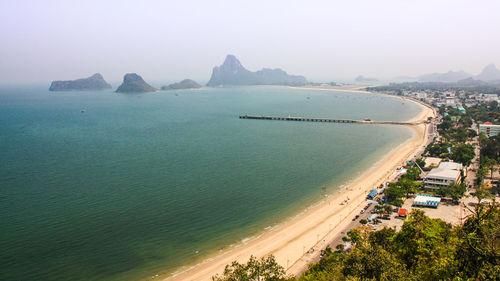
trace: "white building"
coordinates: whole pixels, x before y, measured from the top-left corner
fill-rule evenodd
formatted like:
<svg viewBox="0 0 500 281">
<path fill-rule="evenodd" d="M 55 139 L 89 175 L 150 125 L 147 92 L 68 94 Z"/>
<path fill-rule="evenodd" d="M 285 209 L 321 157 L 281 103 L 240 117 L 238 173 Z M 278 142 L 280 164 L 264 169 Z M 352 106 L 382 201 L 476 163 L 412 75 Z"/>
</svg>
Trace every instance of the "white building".
<svg viewBox="0 0 500 281">
<path fill-rule="evenodd" d="M 500 125 L 494 125 L 490 122 L 486 122 L 483 124 L 479 124 L 479 130 L 480 134 L 481 132 L 485 133 L 487 137 L 496 136 L 500 131 Z"/>
<path fill-rule="evenodd" d="M 452 97 L 446 97 L 445 102 L 446 106 L 454 106 L 455 104 L 455 99 Z"/>
<path fill-rule="evenodd" d="M 438 189 L 438 188 L 450 185 L 452 183 L 456 183 L 460 182 L 461 178 L 461 174 L 462 166 L 460 163 L 448 162 L 441 162 L 438 167 L 431 170 L 426 176 L 424 180 L 425 186 L 427 188 Z"/>
</svg>

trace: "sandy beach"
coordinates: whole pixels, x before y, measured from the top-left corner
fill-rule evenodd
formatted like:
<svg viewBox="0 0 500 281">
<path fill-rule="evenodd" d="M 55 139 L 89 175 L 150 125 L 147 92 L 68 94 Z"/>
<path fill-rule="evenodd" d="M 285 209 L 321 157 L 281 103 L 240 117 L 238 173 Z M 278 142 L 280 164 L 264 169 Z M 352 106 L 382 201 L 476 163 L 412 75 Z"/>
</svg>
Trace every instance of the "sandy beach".
<svg viewBox="0 0 500 281">
<path fill-rule="evenodd" d="M 428 135 L 428 124 L 419 125 L 409 126 L 414 132 L 413 137 L 395 148 L 382 159 L 347 186 L 296 216 L 265 232 L 259 236 L 253 238 L 195 266 L 166 279 L 166 281 L 189 280 L 211 280 L 211 276 L 222 272 L 225 266 L 233 261 L 246 262 L 251 255 L 260 257 L 272 254 L 276 257 L 278 263 L 287 269 L 287 274 L 298 275 L 308 266 L 302 258 L 311 248 L 329 244 L 330 240 L 344 229 L 346 224 L 364 205 L 366 194 L 372 189 L 389 179 L 397 167 L 401 166 L 405 161 L 413 158 L 414 154 L 426 144 Z M 435 111 L 421 103 L 416 102 L 421 106 L 422 110 L 419 114 L 409 121 L 413 122 L 424 121 L 430 116 L 435 116 Z M 358 89 L 328 89 L 320 88 L 321 90 L 354 91 L 369 93 Z"/>
</svg>

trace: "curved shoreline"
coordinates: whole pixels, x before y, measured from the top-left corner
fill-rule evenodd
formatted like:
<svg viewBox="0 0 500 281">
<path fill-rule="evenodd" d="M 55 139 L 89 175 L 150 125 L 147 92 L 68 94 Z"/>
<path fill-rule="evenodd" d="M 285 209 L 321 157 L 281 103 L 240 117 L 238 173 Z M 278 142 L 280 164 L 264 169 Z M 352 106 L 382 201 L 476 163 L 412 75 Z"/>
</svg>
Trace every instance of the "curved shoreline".
<svg viewBox="0 0 500 281">
<path fill-rule="evenodd" d="M 372 188 L 389 179 L 396 168 L 414 155 L 427 141 L 427 123 L 415 126 L 407 126 L 414 131 L 413 137 L 393 149 L 348 185 L 344 191 L 338 190 L 329 197 L 306 209 L 297 215 L 286 220 L 277 226 L 245 242 L 231 248 L 198 264 L 165 279 L 169 281 L 186 280 L 210 280 L 211 276 L 222 272 L 225 266 L 233 261 L 246 262 L 251 255 L 259 257 L 274 254 L 278 263 L 287 269 L 287 274 L 297 275 L 307 267 L 307 260 L 302 259 L 308 250 L 316 246 L 328 245 L 330 240 L 344 229 L 346 223 L 350 221 L 351 214 L 356 211 L 365 200 L 366 195 Z M 409 121 L 422 121 L 435 114 L 431 108 L 416 101 L 410 100 L 420 105 L 422 109 L 420 113 Z M 334 89 L 319 89 L 323 90 L 346 91 L 370 93 L 365 91 Z M 348 204 L 339 205 L 349 197 Z"/>
</svg>

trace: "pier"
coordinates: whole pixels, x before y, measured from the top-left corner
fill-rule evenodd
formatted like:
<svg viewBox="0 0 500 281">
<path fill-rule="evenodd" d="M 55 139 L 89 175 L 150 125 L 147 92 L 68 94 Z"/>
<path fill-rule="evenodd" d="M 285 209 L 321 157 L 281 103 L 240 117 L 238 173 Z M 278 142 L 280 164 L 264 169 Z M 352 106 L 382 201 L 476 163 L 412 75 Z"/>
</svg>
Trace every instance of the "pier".
<svg viewBox="0 0 500 281">
<path fill-rule="evenodd" d="M 424 122 L 406 122 L 384 121 L 374 121 L 367 119 L 363 120 L 343 119 L 321 118 L 297 117 L 288 116 L 288 117 L 275 116 L 255 115 L 240 115 L 239 118 L 242 119 L 268 120 L 290 121 L 313 122 L 339 123 L 345 123 L 368 124 L 376 124 L 399 125 L 418 125 Z"/>
</svg>

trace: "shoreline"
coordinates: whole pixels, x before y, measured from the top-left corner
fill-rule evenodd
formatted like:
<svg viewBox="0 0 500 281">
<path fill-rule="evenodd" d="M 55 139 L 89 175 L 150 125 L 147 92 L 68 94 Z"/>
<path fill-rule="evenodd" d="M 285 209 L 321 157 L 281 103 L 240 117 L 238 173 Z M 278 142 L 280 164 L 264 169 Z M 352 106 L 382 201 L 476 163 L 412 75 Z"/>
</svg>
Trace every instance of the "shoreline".
<svg viewBox="0 0 500 281">
<path fill-rule="evenodd" d="M 188 268 L 184 268 L 170 276 L 162 279 L 166 281 L 189 280 L 210 280 L 213 275 L 222 273 L 225 266 L 235 260 L 241 263 L 246 262 L 252 254 L 258 258 L 272 254 L 276 257 L 277 262 L 287 270 L 287 274 L 299 275 L 308 264 L 304 258 L 309 250 L 315 246 L 324 247 L 346 227 L 342 225 L 349 222 L 353 213 L 359 211 L 369 191 L 390 178 L 394 170 L 420 150 L 427 140 L 428 124 L 408 126 L 413 132 L 413 136 L 393 149 L 364 172 L 340 190 L 337 190 L 328 197 L 312 205 L 307 207 L 296 215 L 287 219 L 279 224 L 243 242 Z M 424 120 L 435 114 L 434 110 L 426 105 L 414 100 L 409 100 L 418 104 L 422 109 L 418 115 L 408 121 L 414 122 Z M 359 92 L 373 94 L 380 94 L 351 89 L 306 88 L 300 87 L 300 89 L 308 89 Z M 347 204 L 339 205 L 348 198 Z"/>
</svg>

